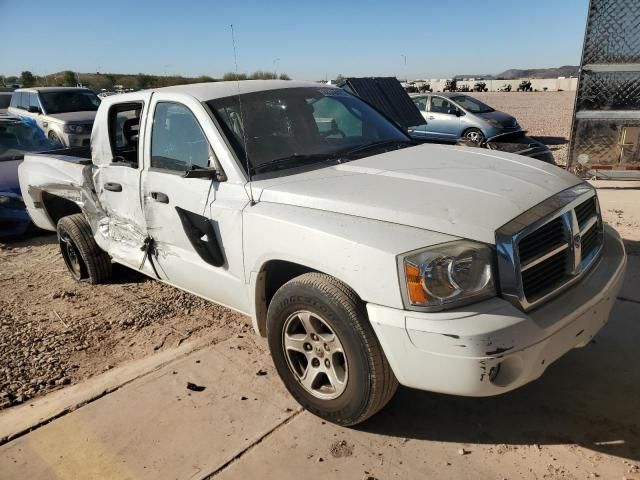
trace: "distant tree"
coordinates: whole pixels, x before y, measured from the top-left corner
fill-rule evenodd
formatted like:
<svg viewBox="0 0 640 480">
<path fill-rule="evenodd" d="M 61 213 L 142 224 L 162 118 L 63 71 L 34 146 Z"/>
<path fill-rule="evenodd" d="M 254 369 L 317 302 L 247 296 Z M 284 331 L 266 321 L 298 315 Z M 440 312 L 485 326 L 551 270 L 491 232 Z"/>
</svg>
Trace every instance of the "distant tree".
<svg viewBox="0 0 640 480">
<path fill-rule="evenodd" d="M 209 76 L 203 75 L 192 79 L 194 83 L 201 83 L 214 82 L 217 80 Z"/>
<path fill-rule="evenodd" d="M 75 86 L 77 83 L 76 74 L 72 71 L 67 70 L 62 73 L 62 81 L 65 86 Z"/>
<path fill-rule="evenodd" d="M 152 76 L 145 74 L 139 73 L 135 78 L 135 83 L 137 87 L 141 89 L 148 88 L 150 87 L 154 79 Z"/>
<path fill-rule="evenodd" d="M 226 81 L 245 80 L 249 77 L 244 73 L 226 72 L 223 76 L 223 80 Z"/>
<path fill-rule="evenodd" d="M 18 77 L 14 76 L 8 76 L 4 78 L 7 85 L 12 85 L 18 83 L 19 80 Z"/>
<path fill-rule="evenodd" d="M 288 74 L 284 73 L 282 73 L 279 75 L 279 79 L 282 80 L 291 80 L 291 79 Z"/>
<path fill-rule="evenodd" d="M 275 72 L 271 72 L 259 70 L 251 74 L 250 79 L 255 80 L 269 80 L 276 79 L 278 78 L 276 73 Z"/>
<path fill-rule="evenodd" d="M 36 80 L 33 74 L 29 71 L 22 71 L 20 79 L 20 83 L 25 87 L 30 87 L 35 85 L 36 84 Z"/>
<path fill-rule="evenodd" d="M 6 86 L 6 79 L 4 75 L 0 75 L 0 84 L 4 86 Z"/>
<path fill-rule="evenodd" d="M 112 88 L 115 83 L 111 78 L 109 78 L 113 76 L 99 74 L 92 78 L 89 83 L 92 88 L 99 90 L 104 89 L 108 89 Z"/>
</svg>

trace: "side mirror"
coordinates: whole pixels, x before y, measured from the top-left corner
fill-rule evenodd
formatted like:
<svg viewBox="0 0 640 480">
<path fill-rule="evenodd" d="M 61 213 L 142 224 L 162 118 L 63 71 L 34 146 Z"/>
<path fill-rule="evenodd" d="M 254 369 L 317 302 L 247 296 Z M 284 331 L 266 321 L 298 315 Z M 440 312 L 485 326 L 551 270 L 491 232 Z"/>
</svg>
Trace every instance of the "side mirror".
<svg viewBox="0 0 640 480">
<path fill-rule="evenodd" d="M 219 170 L 213 167 L 192 167 L 191 169 L 186 171 L 183 175 L 183 178 L 197 178 L 215 180 L 219 182 L 226 181 L 226 175 Z"/>
<path fill-rule="evenodd" d="M 36 113 L 40 114 L 41 113 L 41 109 L 39 107 L 35 106 L 29 106 L 27 110 L 30 113 Z"/>
</svg>

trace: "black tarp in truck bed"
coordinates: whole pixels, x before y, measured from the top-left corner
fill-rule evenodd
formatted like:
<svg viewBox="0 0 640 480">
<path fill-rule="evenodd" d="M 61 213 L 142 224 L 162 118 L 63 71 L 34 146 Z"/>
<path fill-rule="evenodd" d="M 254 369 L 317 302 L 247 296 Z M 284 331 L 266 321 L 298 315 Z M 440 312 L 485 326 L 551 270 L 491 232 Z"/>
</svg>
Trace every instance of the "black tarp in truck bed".
<svg viewBox="0 0 640 480">
<path fill-rule="evenodd" d="M 345 79 L 340 86 L 344 89 L 368 102 L 400 125 L 406 129 L 413 126 L 424 124 L 425 122 L 420 112 L 405 91 L 398 80 L 394 77 L 377 77 L 359 78 L 351 77 Z"/>
</svg>

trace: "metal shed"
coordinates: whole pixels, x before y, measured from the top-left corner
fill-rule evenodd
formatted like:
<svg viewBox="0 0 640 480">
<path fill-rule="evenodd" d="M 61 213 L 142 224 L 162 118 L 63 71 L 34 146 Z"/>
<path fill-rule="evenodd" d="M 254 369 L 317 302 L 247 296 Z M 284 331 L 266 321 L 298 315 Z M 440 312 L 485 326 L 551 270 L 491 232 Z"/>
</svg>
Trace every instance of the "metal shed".
<svg viewBox="0 0 640 480">
<path fill-rule="evenodd" d="M 569 165 L 581 164 L 597 176 L 604 178 L 640 178 L 640 2 L 636 0 L 590 0 L 572 128 L 569 155 Z"/>
</svg>

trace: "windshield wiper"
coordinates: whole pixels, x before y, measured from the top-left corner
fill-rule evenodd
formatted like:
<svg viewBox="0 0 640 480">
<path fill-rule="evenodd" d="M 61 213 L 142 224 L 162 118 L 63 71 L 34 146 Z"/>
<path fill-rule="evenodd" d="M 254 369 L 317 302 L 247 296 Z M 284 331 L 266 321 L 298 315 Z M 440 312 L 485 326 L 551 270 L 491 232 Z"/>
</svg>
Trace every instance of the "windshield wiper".
<svg viewBox="0 0 640 480">
<path fill-rule="evenodd" d="M 380 141 L 376 141 L 372 142 L 349 149 L 340 153 L 347 156 L 359 153 L 378 148 L 381 148 L 394 145 L 411 146 L 416 145 L 416 143 L 410 140 L 384 140 Z"/>
<path fill-rule="evenodd" d="M 289 168 L 299 166 L 306 165 L 328 160 L 335 160 L 340 157 L 333 154 L 325 154 L 296 154 L 272 160 L 268 162 L 252 167 L 254 173 L 258 173 Z"/>
</svg>

